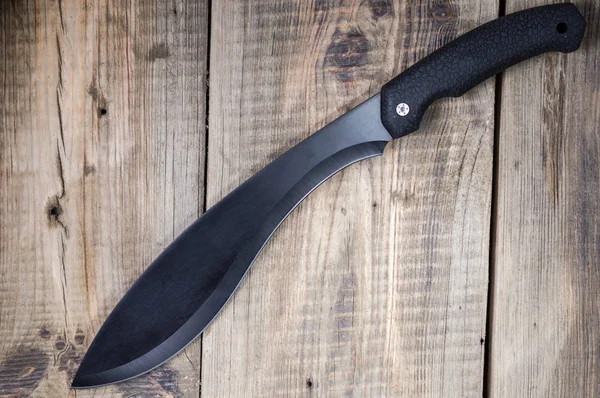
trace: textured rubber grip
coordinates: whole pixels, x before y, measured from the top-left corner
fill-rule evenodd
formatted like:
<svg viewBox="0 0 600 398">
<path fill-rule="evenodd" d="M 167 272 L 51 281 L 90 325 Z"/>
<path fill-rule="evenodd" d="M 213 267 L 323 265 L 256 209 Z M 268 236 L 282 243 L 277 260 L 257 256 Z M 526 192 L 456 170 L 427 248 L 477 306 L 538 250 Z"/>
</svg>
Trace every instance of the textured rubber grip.
<svg viewBox="0 0 600 398">
<path fill-rule="evenodd" d="M 443 97 L 459 97 L 480 83 L 513 65 L 540 54 L 553 51 L 570 52 L 577 50 L 581 44 L 586 24 L 585 19 L 573 4 L 567 3 L 532 8 L 508 15 L 483 25 L 461 36 L 423 59 L 389 82 L 381 90 L 381 118 L 384 125 L 393 137 L 397 138 L 418 130 L 422 117 L 431 103 Z"/>
</svg>

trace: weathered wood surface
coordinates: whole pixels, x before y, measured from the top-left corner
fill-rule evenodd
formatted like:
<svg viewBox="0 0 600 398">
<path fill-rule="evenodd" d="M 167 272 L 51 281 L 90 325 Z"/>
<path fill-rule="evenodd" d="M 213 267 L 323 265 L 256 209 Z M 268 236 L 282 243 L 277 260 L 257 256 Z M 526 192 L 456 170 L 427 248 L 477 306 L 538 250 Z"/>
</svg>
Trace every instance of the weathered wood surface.
<svg viewBox="0 0 600 398">
<path fill-rule="evenodd" d="M 600 395 L 600 137 L 600 4 L 594 0 L 574 1 L 588 19 L 588 29 L 581 50 L 573 54 L 544 56 L 506 73 L 503 78 L 498 154 L 497 204 L 492 322 L 490 362 L 490 394 L 495 397 L 533 396 L 538 397 L 596 397 Z M 507 12 L 551 2 L 536 0 L 519 1 L 508 0 Z"/>
<path fill-rule="evenodd" d="M 1 2 L 0 19 L 0 287 L 0 396 L 34 396 L 61 397 L 76 394 L 68 389 L 84 351 L 105 318 L 129 286 L 156 255 L 202 211 L 204 194 L 205 80 L 207 33 L 207 8 L 204 1 L 193 4 L 178 2 L 125 4 L 120 2 L 81 2 L 60 0 L 37 2 Z M 200 346 L 198 341 L 170 363 L 139 379 L 106 388 L 77 392 L 77 396 L 199 396 Z"/>
<path fill-rule="evenodd" d="M 238 293 L 200 340 L 164 366 L 139 379 L 95 390 L 71 392 L 67 388 L 87 346 L 113 306 L 150 261 L 186 226 L 208 206 L 301 139 L 376 92 L 389 78 L 462 32 L 498 16 L 499 0 L 426 0 L 312 1 L 270 0 L 166 2 L 157 5 L 49 0 L 30 4 L 0 2 L 0 396 L 208 396 L 480 396 L 484 389 L 492 396 L 596 396 L 600 395 L 599 233 L 599 49 L 600 6 L 591 0 L 576 1 L 590 22 L 583 49 L 576 54 L 544 56 L 506 72 L 496 105 L 494 78 L 460 99 L 442 101 L 432 107 L 420 132 L 389 145 L 384 156 L 355 164 L 320 187 L 290 216 L 263 251 Z M 209 20 L 211 28 L 209 141 L 205 148 L 206 79 Z M 485 344 L 489 256 L 492 260 L 490 343 Z M 494 116 L 499 116 L 496 189 L 492 190 Z M 545 3 L 541 0 L 506 0 L 508 12 Z M 484 387 L 484 355 L 487 346 L 487 383 Z"/>
<path fill-rule="evenodd" d="M 234 298 L 204 334 L 202 360 L 202 397 L 278 396 L 482 396 L 492 178 L 494 86 L 492 79 L 461 99 L 435 105 L 421 132 L 389 145 L 383 157 L 362 162 L 343 171 L 321 186 L 290 216 L 263 251 Z M 360 1 L 327 1 L 251 0 L 242 2 L 212 2 L 207 203 L 211 205 L 289 147 L 371 95 L 398 72 L 459 34 L 497 16 L 496 1 Z"/>
</svg>

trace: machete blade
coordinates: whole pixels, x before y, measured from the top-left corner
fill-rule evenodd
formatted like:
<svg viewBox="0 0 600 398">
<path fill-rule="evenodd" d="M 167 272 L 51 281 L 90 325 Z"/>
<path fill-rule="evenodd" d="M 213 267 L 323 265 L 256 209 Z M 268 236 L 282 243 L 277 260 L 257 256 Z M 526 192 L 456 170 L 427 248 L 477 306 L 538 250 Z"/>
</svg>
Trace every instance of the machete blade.
<svg viewBox="0 0 600 398">
<path fill-rule="evenodd" d="M 83 360 L 72 384 L 74 388 L 94 387 L 126 380 L 149 371 L 171 358 L 197 337 L 223 308 L 244 277 L 257 255 L 276 229 L 292 210 L 313 190 L 324 181 L 345 167 L 360 160 L 382 154 L 385 146 L 392 138 L 382 124 L 380 117 L 380 96 L 377 95 L 337 119 L 294 147 L 267 166 L 212 207 L 169 245 L 138 279 L 114 309 L 97 334 Z"/>
</svg>

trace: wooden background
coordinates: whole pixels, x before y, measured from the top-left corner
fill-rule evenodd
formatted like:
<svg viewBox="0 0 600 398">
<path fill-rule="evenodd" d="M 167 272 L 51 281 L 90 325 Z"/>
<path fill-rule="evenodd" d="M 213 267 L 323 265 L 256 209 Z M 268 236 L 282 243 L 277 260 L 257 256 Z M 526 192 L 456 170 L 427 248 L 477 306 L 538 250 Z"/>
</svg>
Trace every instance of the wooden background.
<svg viewBox="0 0 600 398">
<path fill-rule="evenodd" d="M 70 392 L 69 385 L 88 344 L 112 308 L 149 262 L 204 210 L 295 143 L 375 93 L 390 78 L 456 36 L 500 15 L 553 0 L 277 0 L 144 2 L 47 0 L 0 2 L 0 397 L 157 397 L 321 396 L 326 397 L 464 397 L 595 397 L 600 396 L 600 5 L 594 0 L 575 1 L 590 23 L 581 50 L 571 55 L 551 54 L 526 62 L 481 85 L 462 98 L 440 101 L 431 108 L 420 132 L 389 144 L 383 156 L 349 167 L 316 190 L 278 230 L 227 307 L 203 335 L 170 362 L 141 378 L 99 389 Z"/>
</svg>

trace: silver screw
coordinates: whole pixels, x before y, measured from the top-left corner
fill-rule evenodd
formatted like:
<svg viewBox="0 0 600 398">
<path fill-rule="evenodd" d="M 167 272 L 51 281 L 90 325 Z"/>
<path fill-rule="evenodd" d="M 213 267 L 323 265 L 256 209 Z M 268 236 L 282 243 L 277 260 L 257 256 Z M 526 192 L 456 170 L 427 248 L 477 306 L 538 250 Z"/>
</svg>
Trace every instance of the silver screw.
<svg viewBox="0 0 600 398">
<path fill-rule="evenodd" d="M 403 117 L 408 115 L 410 112 L 410 108 L 408 104 L 404 103 L 397 104 L 396 111 L 398 115 Z"/>
</svg>

